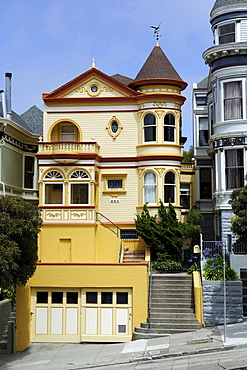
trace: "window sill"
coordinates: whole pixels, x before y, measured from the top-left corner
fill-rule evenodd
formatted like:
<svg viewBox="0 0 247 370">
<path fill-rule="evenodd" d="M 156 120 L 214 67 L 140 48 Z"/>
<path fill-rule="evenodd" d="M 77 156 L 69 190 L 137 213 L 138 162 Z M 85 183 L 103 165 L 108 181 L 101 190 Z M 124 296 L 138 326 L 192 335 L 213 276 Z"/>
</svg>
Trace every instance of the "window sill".
<svg viewBox="0 0 247 370">
<path fill-rule="evenodd" d="M 124 194 L 125 194 L 128 192 L 124 190 L 106 190 L 102 192 L 104 195 L 117 196 Z"/>
</svg>

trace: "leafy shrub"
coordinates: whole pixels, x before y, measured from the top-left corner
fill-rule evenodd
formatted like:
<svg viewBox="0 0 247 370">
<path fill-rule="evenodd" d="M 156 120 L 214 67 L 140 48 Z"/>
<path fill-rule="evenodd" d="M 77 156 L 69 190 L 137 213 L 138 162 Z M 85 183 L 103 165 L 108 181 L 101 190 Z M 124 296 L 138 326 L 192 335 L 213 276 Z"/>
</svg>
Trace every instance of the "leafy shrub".
<svg viewBox="0 0 247 370">
<path fill-rule="evenodd" d="M 178 261 L 169 260 L 161 261 L 157 260 L 159 261 L 152 262 L 152 268 L 159 270 L 163 270 L 167 272 L 181 272 L 182 268 L 182 263 Z"/>
<path fill-rule="evenodd" d="M 204 272 L 203 276 L 206 280 L 221 281 L 224 279 L 223 272 L 223 258 L 220 254 L 216 257 L 208 259 L 204 267 Z M 230 281 L 237 280 L 238 276 L 236 272 L 229 266 L 229 263 L 226 259 L 226 280 Z"/>
</svg>

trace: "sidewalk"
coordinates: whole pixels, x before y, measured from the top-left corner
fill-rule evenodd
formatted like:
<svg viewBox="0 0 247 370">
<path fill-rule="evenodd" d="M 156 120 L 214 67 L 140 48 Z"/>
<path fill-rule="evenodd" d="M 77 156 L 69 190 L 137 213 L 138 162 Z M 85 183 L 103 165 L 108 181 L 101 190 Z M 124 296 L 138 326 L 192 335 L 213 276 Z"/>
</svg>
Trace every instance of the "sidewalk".
<svg viewBox="0 0 247 370">
<path fill-rule="evenodd" d="M 139 340 L 127 343 L 115 344 L 96 344 L 84 343 L 80 344 L 58 343 L 33 343 L 24 351 L 20 353 L 12 355 L 4 355 L 0 356 L 0 369 L 23 369 L 48 370 L 69 370 L 93 368 L 105 365 L 121 364 L 149 359 L 154 359 L 217 351 L 232 349 L 238 346 L 247 346 L 247 321 L 243 322 L 244 323 L 227 325 L 226 330 L 227 339 L 224 344 L 224 326 L 205 328 L 197 331 L 170 335 L 170 336 L 146 340 Z"/>
</svg>

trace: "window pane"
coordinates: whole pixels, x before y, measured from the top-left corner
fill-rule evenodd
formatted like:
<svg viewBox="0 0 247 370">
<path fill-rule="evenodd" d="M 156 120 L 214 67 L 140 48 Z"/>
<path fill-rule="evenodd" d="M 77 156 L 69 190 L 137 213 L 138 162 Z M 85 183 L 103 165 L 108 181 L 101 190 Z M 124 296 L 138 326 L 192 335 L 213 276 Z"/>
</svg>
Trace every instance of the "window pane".
<svg viewBox="0 0 247 370">
<path fill-rule="evenodd" d="M 75 126 L 71 125 L 62 125 L 61 130 L 61 141 L 75 141 Z"/>
<path fill-rule="evenodd" d="M 78 293 L 76 292 L 67 292 L 67 304 L 77 304 L 78 302 Z"/>
<path fill-rule="evenodd" d="M 156 127 L 154 126 L 150 126 L 148 127 L 144 127 L 144 138 L 145 142 L 154 141 L 156 141 Z"/>
<path fill-rule="evenodd" d="M 226 186 L 227 190 L 229 189 L 233 189 L 242 187 L 244 184 L 244 171 L 243 154 L 243 150 L 241 149 L 235 149 L 231 150 L 227 150 L 225 153 L 226 163 Z"/>
<path fill-rule="evenodd" d="M 24 187 L 27 188 L 31 189 L 33 188 L 33 184 L 34 168 L 34 157 L 26 156 L 25 157 L 25 170 Z"/>
<path fill-rule="evenodd" d="M 63 202 L 63 184 L 45 184 L 45 204 L 62 204 Z"/>
<path fill-rule="evenodd" d="M 63 292 L 52 292 L 52 303 L 54 304 L 59 303 L 63 303 Z"/>
<path fill-rule="evenodd" d="M 145 142 L 152 141 L 156 141 L 156 119 L 154 115 L 150 113 L 144 117 L 144 138 Z"/>
<path fill-rule="evenodd" d="M 128 293 L 126 292 L 122 292 L 124 293 L 117 292 L 117 304 L 128 304 Z"/>
<path fill-rule="evenodd" d="M 207 169 L 207 168 L 205 169 L 200 169 L 200 198 L 203 199 L 210 199 L 212 198 L 211 183 L 211 169 Z"/>
<path fill-rule="evenodd" d="M 97 303 L 97 294 L 99 293 L 95 292 L 86 292 L 86 303 L 98 304 Z"/>
<path fill-rule="evenodd" d="M 190 209 L 190 184 L 185 184 L 181 183 L 180 186 L 180 205 L 185 209 Z"/>
<path fill-rule="evenodd" d="M 164 118 L 164 125 L 175 125 L 175 118 L 173 114 L 169 113 L 170 114 L 166 114 L 166 116 Z"/>
<path fill-rule="evenodd" d="M 48 303 L 48 292 L 37 292 L 37 303 Z"/>
<path fill-rule="evenodd" d="M 173 172 L 168 172 L 167 174 L 166 172 L 165 179 L 165 183 L 168 184 L 175 184 L 175 176 Z"/>
<path fill-rule="evenodd" d="M 144 203 L 147 203 L 156 204 L 156 175 L 152 172 L 147 172 L 144 177 Z"/>
<path fill-rule="evenodd" d="M 102 292 L 101 295 L 101 303 L 104 304 L 112 304 L 112 292 Z"/>
<path fill-rule="evenodd" d="M 175 128 L 173 127 L 168 126 L 164 126 L 164 141 L 169 141 L 174 142 L 175 130 Z"/>
<path fill-rule="evenodd" d="M 107 183 L 108 187 L 108 189 L 122 189 L 122 180 L 120 179 L 109 179 Z"/>
<path fill-rule="evenodd" d="M 231 119 L 243 118 L 242 105 L 242 82 L 240 81 L 236 81 L 232 82 L 224 83 L 224 120 Z"/>
<path fill-rule="evenodd" d="M 89 202 L 88 194 L 89 192 L 89 187 L 88 183 L 84 183 L 86 184 L 71 184 L 71 204 L 88 204 Z"/>
<path fill-rule="evenodd" d="M 165 185 L 165 203 L 175 203 L 175 187 L 171 185 Z"/>
<path fill-rule="evenodd" d="M 229 43 L 231 42 L 235 42 L 235 23 L 230 23 L 219 27 L 219 44 Z"/>
</svg>

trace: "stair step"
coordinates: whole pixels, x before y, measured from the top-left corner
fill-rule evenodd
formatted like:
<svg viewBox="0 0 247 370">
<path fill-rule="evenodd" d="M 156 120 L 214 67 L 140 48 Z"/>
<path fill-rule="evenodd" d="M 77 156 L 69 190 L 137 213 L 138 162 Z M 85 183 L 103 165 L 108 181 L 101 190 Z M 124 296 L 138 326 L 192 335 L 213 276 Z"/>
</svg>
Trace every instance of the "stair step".
<svg viewBox="0 0 247 370">
<path fill-rule="evenodd" d="M 135 332 L 140 333 L 144 333 L 148 334 L 151 333 L 163 335 L 177 333 L 190 332 L 195 331 L 202 327 L 203 326 L 198 325 L 197 327 L 191 327 L 187 328 L 183 327 L 173 328 L 175 327 L 160 329 L 147 328 L 137 327 L 135 328 Z"/>
<path fill-rule="evenodd" d="M 157 315 L 153 314 L 150 315 L 150 319 L 153 320 L 161 321 L 166 320 L 169 318 L 171 320 L 177 319 L 181 320 L 190 319 L 194 320 L 195 318 L 195 316 L 193 312 L 189 313 L 179 313 L 168 312 L 161 314 Z"/>
<path fill-rule="evenodd" d="M 138 332 L 134 331 L 133 334 L 133 340 L 144 339 L 152 339 L 165 337 L 169 337 L 170 335 L 169 333 L 167 334 L 149 333 L 151 332 L 146 333 Z M 167 351 L 168 353 L 168 348 Z"/>
</svg>

